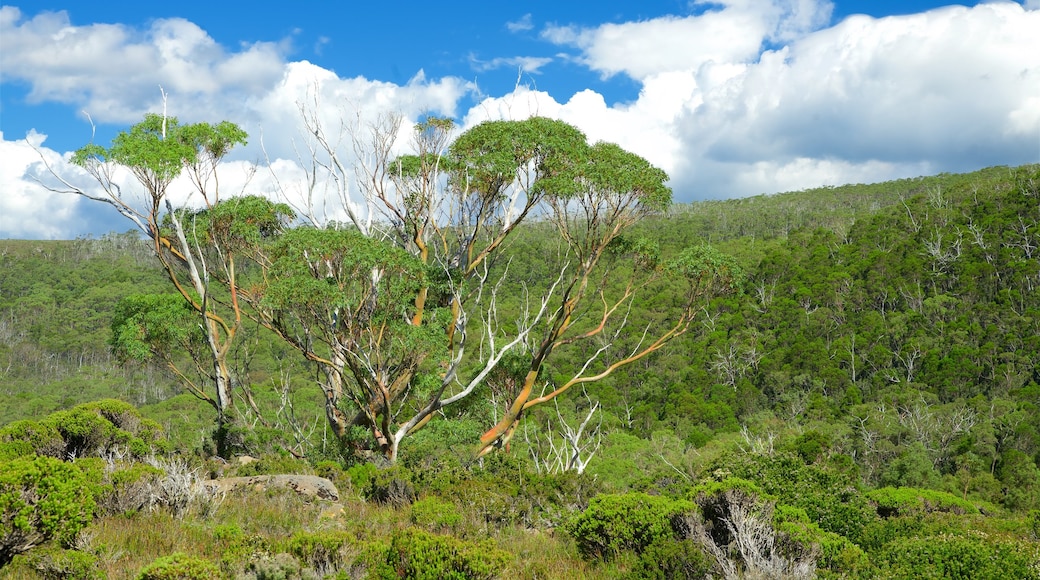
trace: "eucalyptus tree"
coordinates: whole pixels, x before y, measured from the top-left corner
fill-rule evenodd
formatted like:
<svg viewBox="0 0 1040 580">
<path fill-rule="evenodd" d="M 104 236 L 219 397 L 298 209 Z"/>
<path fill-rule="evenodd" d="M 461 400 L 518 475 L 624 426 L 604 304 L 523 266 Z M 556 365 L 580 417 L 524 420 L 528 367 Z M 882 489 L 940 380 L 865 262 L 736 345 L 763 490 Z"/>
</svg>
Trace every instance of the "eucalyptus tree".
<svg viewBox="0 0 1040 580">
<path fill-rule="evenodd" d="M 638 156 L 610 143 L 589 144 L 584 134 L 566 122 L 537 117 L 521 121 L 486 121 L 453 138 L 451 120 L 430 117 L 414 126 L 412 153 L 392 155 L 400 120 L 391 119 L 367 137 L 351 135 L 357 149 L 370 147 L 358 174 L 361 197 L 344 208 L 348 224 L 319 223 L 311 194 L 297 211 L 317 226 L 288 232 L 271 247 L 265 287 L 254 298 L 264 322 L 321 367 L 327 415 L 337 436 L 350 438 L 352 425 L 367 428 L 385 459 L 395 460 L 401 442 L 449 405 L 487 390 L 479 388 L 498 376 L 504 358 L 522 375 L 505 415 L 483 437 L 475 452 L 480 455 L 508 442 L 525 409 L 555 398 L 575 385 L 599 380 L 654 352 L 689 328 L 697 299 L 734 287 L 740 270 L 731 260 L 703 247 L 664 264 L 651 244 L 622 235 L 642 217 L 666 208 L 671 198 L 666 174 Z M 500 293 L 508 273 L 507 242 L 520 225 L 533 218 L 549 224 L 565 245 L 554 271 L 541 288 L 522 287 L 516 319 L 504 320 Z M 625 331 L 629 309 L 639 292 L 654 285 L 676 291 L 675 280 L 684 280 L 677 309 L 668 324 L 639 329 L 635 347 L 618 356 L 611 348 Z M 345 168 L 316 114 L 305 115 L 306 134 L 315 136 L 308 150 L 322 158 L 310 164 L 307 182 L 312 190 L 327 180 L 342 194 Z M 541 371 L 555 348 L 580 343 L 598 344 L 572 378 L 548 392 L 533 396 Z"/>
<path fill-rule="evenodd" d="M 221 423 L 232 420 L 232 379 L 228 364 L 228 354 L 241 327 L 243 314 L 238 298 L 236 251 L 241 249 L 228 244 L 229 238 L 200 231 L 195 211 L 174 207 L 170 196 L 175 180 L 184 175 L 190 184 L 182 193 L 196 197 L 204 210 L 214 212 L 222 203 L 217 167 L 234 146 L 246 143 L 247 134 L 232 122 L 184 124 L 165 114 L 147 114 L 143 121 L 118 134 L 108 148 L 92 143 L 76 151 L 71 160 L 93 178 L 99 188 L 81 187 L 64 179 L 48 166 L 60 185 L 50 189 L 70 193 L 111 206 L 146 236 L 183 305 L 172 304 L 168 299 L 139 297 L 123 304 L 115 324 L 114 345 L 124 354 L 141 357 L 148 353 L 166 363 L 182 380 L 191 393 L 213 406 Z M 177 350 L 186 351 L 208 385 L 192 378 L 194 374 L 177 367 Z M 288 208 L 266 207 L 262 224 L 279 223 L 291 213 Z M 124 171 L 136 182 L 133 187 L 123 187 Z"/>
</svg>

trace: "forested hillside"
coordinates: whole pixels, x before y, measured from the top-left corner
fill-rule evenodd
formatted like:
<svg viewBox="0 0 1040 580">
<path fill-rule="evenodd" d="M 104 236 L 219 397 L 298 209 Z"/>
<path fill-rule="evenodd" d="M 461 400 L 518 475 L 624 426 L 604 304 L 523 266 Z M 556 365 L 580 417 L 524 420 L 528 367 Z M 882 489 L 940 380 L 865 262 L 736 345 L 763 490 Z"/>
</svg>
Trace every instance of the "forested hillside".
<svg viewBox="0 0 1040 580">
<path fill-rule="evenodd" d="M 260 324 L 247 323 L 230 359 L 235 380 L 251 404 L 216 437 L 210 406 L 187 393 L 171 368 L 190 366 L 186 352 L 132 355 L 112 332 L 129 316 L 126 298 L 171 291 L 149 247 L 133 233 L 58 242 L 0 240 L 0 426 L 0 461 L 21 461 L 13 443 L 28 441 L 40 457 L 43 439 L 68 452 L 71 416 L 103 417 L 108 451 L 125 431 L 141 449 L 95 469 L 100 499 L 126 481 L 159 480 L 168 463 L 123 479 L 113 476 L 150 453 L 174 451 L 202 477 L 237 468 L 213 457 L 251 455 L 262 459 L 239 475 L 293 471 L 327 476 L 348 496 L 346 514 L 322 518 L 318 507 L 278 495 L 266 506 L 239 499 L 221 505 L 137 506 L 95 509 L 95 533 L 108 548 L 47 535 L 66 552 L 16 558 L 11 568 L 25 575 L 83 553 L 82 569 L 105 575 L 132 573 L 156 557 L 182 551 L 230 577 L 427 577 L 410 567 L 424 553 L 426 574 L 458 573 L 458 577 L 735 577 L 757 571 L 765 577 L 1040 577 L 1040 165 L 674 206 L 633 227 L 659 244 L 662 260 L 682 255 L 683 248 L 709 247 L 734 258 L 744 274 L 740 288 L 699 303 L 690 329 L 658 351 L 524 413 L 507 444 L 475 461 L 472 446 L 506 412 L 524 370 L 506 356 L 478 397 L 440 411 L 402 445 L 394 466 L 364 447 L 332 442 L 316 368 Z M 519 320 L 532 302 L 523 300 L 529 284 L 556 276 L 545 256 L 559 255 L 561 242 L 545 224 L 532 220 L 515 233 L 488 272 L 511 274 L 497 289 L 500 320 Z M 611 352 L 636 352 L 647 341 L 642 331 L 663 325 L 663 309 L 676 306 L 675 283 L 665 281 L 633 302 Z M 542 392 L 565 383 L 601 347 L 564 343 L 538 374 Z M 146 543 L 145 556 L 114 555 L 112 546 L 136 534 L 153 534 L 177 520 L 171 541 Z M 110 412 L 75 405 L 110 398 L 132 403 L 140 418 L 119 424 Z M 165 436 L 143 435 L 137 424 L 154 422 Z M 765 534 L 770 541 L 752 549 L 742 539 Z M 605 278 L 607 293 L 624 291 L 621 282 Z"/>
</svg>

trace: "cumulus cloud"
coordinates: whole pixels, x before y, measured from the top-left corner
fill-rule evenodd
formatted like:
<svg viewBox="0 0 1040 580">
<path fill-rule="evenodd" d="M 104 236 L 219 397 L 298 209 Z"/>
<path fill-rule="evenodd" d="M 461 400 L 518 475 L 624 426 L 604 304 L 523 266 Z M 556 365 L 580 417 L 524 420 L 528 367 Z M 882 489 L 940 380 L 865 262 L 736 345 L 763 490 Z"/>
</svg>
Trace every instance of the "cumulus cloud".
<svg viewBox="0 0 1040 580">
<path fill-rule="evenodd" d="M 741 63 L 755 61 L 765 41 L 786 41 L 826 24 L 832 9 L 832 3 L 818 0 L 726 0 L 721 2 L 697 0 L 692 5 L 707 8 L 697 14 L 686 16 L 668 16 L 637 22 L 604 25 L 593 28 L 578 28 L 571 26 L 549 26 L 542 32 L 543 38 L 557 44 L 574 46 L 581 50 L 580 62 L 608 77 L 621 73 L 640 81 L 653 75 L 667 72 L 696 70 L 709 63 Z"/>
<path fill-rule="evenodd" d="M 227 106 L 222 103 L 247 101 L 249 96 L 267 91 L 281 77 L 284 66 L 284 46 L 275 43 L 259 42 L 244 46 L 237 52 L 227 51 L 195 24 L 181 18 L 159 19 L 142 31 L 116 24 L 71 25 L 67 12 L 42 12 L 26 21 L 17 7 L 3 6 L 0 10 L 0 35 L 4 40 L 4 49 L 0 54 L 0 69 L 3 81 L 19 80 L 30 86 L 29 100 L 37 102 L 54 101 L 78 106 L 86 110 L 98 121 L 124 123 L 138 121 L 145 112 L 157 110 L 161 99 L 157 86 L 190 100 L 194 114 L 218 115 Z"/>
<path fill-rule="evenodd" d="M 677 200 L 723 198 L 853 182 L 868 182 L 993 165 L 1040 162 L 1040 11 L 1036 1 L 987 3 L 885 18 L 854 16 L 830 26 L 831 3 L 817 0 L 726 0 L 693 2 L 693 14 L 594 27 L 550 26 L 541 31 L 542 38 L 556 43 L 568 54 L 554 58 L 581 64 L 605 77 L 621 75 L 638 82 L 639 95 L 629 102 L 611 103 L 591 88 L 565 97 L 519 85 L 510 94 L 488 96 L 468 109 L 461 105 L 478 91 L 471 83 L 455 77 L 429 79 L 421 72 L 403 85 L 359 77 L 345 78 L 309 62 L 285 62 L 281 45 L 257 43 L 233 52 L 218 45 L 202 30 L 184 19 L 156 21 L 146 31 L 107 25 L 71 26 L 65 14 L 41 14 L 27 21 L 15 8 L 0 7 L 0 32 L 4 37 L 0 75 L 29 85 L 34 100 L 76 104 L 103 120 L 129 124 L 158 109 L 158 83 L 171 94 L 170 111 L 184 122 L 229 119 L 250 132 L 250 143 L 222 168 L 221 181 L 227 192 L 307 194 L 299 156 L 314 142 L 300 124 L 300 106 L 316 107 L 317 117 L 334 135 L 348 164 L 353 154 L 350 136 L 338 128 L 365 127 L 391 111 L 405 117 L 397 148 L 406 148 L 404 132 L 427 112 L 458 118 L 463 130 L 487 119 L 522 119 L 536 114 L 563 119 L 581 128 L 591 139 L 617 142 L 670 173 Z M 30 177 L 46 178 L 27 140 L 8 141 L 0 136 L 0 237 L 68 237 L 68 232 L 109 231 L 129 226 L 88 203 L 42 190 Z M 546 68 L 547 60 L 493 59 L 478 66 L 520 66 L 530 73 Z M 78 169 L 62 163 L 66 154 L 38 147 L 64 177 L 83 179 Z M 331 197 L 326 219 L 342 219 L 342 211 Z M 176 200 L 191 203 L 190 187 L 177 185 Z M 534 22 L 526 16 L 506 27 L 519 32 Z M 84 229 L 83 219 L 96 220 L 108 230 Z M 132 80 L 113 89 L 115 72 Z M 261 169 L 251 174 L 252 161 L 261 161 Z"/>
<path fill-rule="evenodd" d="M 47 190 L 40 182 L 58 185 L 45 169 L 41 159 L 54 168 L 67 180 L 90 188 L 89 176 L 70 164 L 59 153 L 44 146 L 46 135 L 32 132 L 23 139 L 9 141 L 0 133 L 0 183 L 4 192 L 0 197 L 0 234 L 6 237 L 33 239 L 52 239 L 69 237 L 69 232 L 88 233 L 103 233 L 126 230 L 126 224 L 117 224 L 116 215 L 101 208 L 88 208 L 78 196 Z"/>
<path fill-rule="evenodd" d="M 991 164 L 1018 164 L 1037 160 L 1036 142 L 1040 133 L 1040 41 L 1034 32 L 1040 29 L 1040 13 L 1026 11 L 1014 3 L 992 3 L 969 8 L 950 7 L 914 15 L 876 19 L 855 15 L 828 29 L 809 34 L 780 49 L 764 53 L 759 60 L 722 83 L 704 86 L 699 102 L 685 111 L 676 123 L 688 162 L 682 178 L 692 186 L 700 181 L 695 175 L 697 164 L 729 167 L 731 177 L 710 185 L 709 195 L 755 192 L 739 185 L 746 174 L 735 169 L 751 167 L 773 174 L 780 183 L 790 174 L 804 174 L 808 181 L 794 180 L 794 186 L 847 182 L 864 168 L 877 172 L 874 181 L 916 169 L 931 171 L 963 170 Z M 811 159 L 821 171 L 808 171 L 806 161 Z M 758 192 L 775 189 L 766 182 Z"/>
</svg>

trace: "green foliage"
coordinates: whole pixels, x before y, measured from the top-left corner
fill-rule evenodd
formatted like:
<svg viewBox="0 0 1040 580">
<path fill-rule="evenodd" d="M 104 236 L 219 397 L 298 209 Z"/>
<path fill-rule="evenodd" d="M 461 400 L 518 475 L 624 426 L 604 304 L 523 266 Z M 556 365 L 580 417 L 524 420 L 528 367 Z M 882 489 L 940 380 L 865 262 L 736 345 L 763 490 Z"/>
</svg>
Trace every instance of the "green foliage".
<svg viewBox="0 0 1040 580">
<path fill-rule="evenodd" d="M 432 531 L 450 531 L 458 526 L 462 518 L 454 504 L 441 499 L 435 496 L 430 496 L 414 502 L 410 507 L 409 519 L 413 524 Z"/>
<path fill-rule="evenodd" d="M 641 553 L 632 569 L 624 578 L 634 580 L 665 580 L 684 579 L 689 580 L 711 578 L 713 562 L 700 545 L 692 540 L 683 540 L 662 536 L 655 540 Z"/>
<path fill-rule="evenodd" d="M 142 568 L 136 578 L 138 580 L 210 580 L 221 577 L 220 567 L 208 560 L 178 552 L 158 559 Z"/>
<path fill-rule="evenodd" d="M 65 444 L 63 437 L 52 424 L 31 420 L 21 420 L 6 425 L 0 429 L 0 461 L 35 454 L 58 458 L 64 458 Z"/>
<path fill-rule="evenodd" d="M 0 567 L 10 562 L 14 556 L 45 542 L 53 540 L 62 545 L 70 545 L 83 527 L 90 523 L 95 505 L 83 473 L 74 465 L 46 456 L 29 456 L 0 462 Z"/>
<path fill-rule="evenodd" d="M 901 488 L 885 487 L 866 492 L 866 497 L 876 504 L 879 515 L 883 517 L 904 516 L 935 512 L 950 512 L 960 514 L 976 514 L 980 511 L 970 502 L 946 492 L 912 488 Z"/>
<path fill-rule="evenodd" d="M 62 440 L 61 457 L 65 458 L 104 454 L 117 448 L 125 449 L 133 457 L 140 458 L 155 452 L 162 452 L 168 449 L 168 443 L 164 440 L 161 427 L 153 421 L 143 418 L 135 407 L 123 401 L 108 399 L 82 404 L 68 410 L 55 412 L 43 419 L 42 424 L 58 433 Z M 51 444 L 45 435 L 48 449 Z"/>
<path fill-rule="evenodd" d="M 405 467 L 398 465 L 393 465 L 370 473 L 367 484 L 363 492 L 366 498 L 375 502 L 397 506 L 411 503 L 415 497 L 415 492 L 411 472 Z"/>
<path fill-rule="evenodd" d="M 329 531 L 325 532 L 298 532 L 288 539 L 287 546 L 287 551 L 318 572 L 323 576 L 328 573 L 337 570 L 346 564 L 342 549 L 351 539 L 348 533 L 341 531 Z"/>
<path fill-rule="evenodd" d="M 371 577 L 383 579 L 404 578 L 412 580 L 478 580 L 489 579 L 499 576 L 511 559 L 507 553 L 496 547 L 493 541 L 469 542 L 412 528 L 394 532 L 385 559 L 385 565 L 371 571 Z"/>
<path fill-rule="evenodd" d="M 870 569 L 869 557 L 860 547 L 843 536 L 822 530 L 819 526 L 811 522 L 804 510 L 780 504 L 775 507 L 773 519 L 776 530 L 788 541 L 796 542 L 806 551 L 810 551 L 815 547 L 818 551 L 817 567 L 840 576 L 855 576 Z"/>
<path fill-rule="evenodd" d="M 772 455 L 743 454 L 723 456 L 715 462 L 712 470 L 722 474 L 751 481 L 765 493 L 775 497 L 780 503 L 804 509 L 811 521 L 819 525 L 823 530 L 844 536 L 854 542 L 858 541 L 862 527 L 877 519 L 876 512 L 865 497 L 853 475 L 840 466 L 826 465 L 806 465 L 799 456 L 787 453 L 776 453 Z"/>
<path fill-rule="evenodd" d="M 117 355 L 124 360 L 148 361 L 153 357 L 161 364 L 167 363 L 182 351 L 194 353 L 205 346 L 205 337 L 198 323 L 198 315 L 180 294 L 138 294 L 124 297 L 116 306 L 111 325 L 112 335 L 110 344 Z"/>
<path fill-rule="evenodd" d="M 62 549 L 55 547 L 42 547 L 29 553 L 27 560 L 28 565 L 36 571 L 40 577 L 49 580 L 101 580 L 103 576 L 100 571 L 98 558 L 96 554 L 73 549 Z"/>
<path fill-rule="evenodd" d="M 658 539 L 673 537 L 673 519 L 693 512 L 695 507 L 691 502 L 638 493 L 622 494 L 605 494 L 597 496 L 590 501 L 588 508 L 574 517 L 564 528 L 574 538 L 581 553 L 587 557 L 609 559 L 630 550 L 640 554 Z"/>
<path fill-rule="evenodd" d="M 1034 580 L 1040 577 L 1040 556 L 1035 545 L 1013 542 L 989 541 L 982 537 L 937 536 L 926 538 L 905 538 L 893 541 L 879 554 L 877 564 L 883 578 L 953 579 L 964 580 L 983 578 L 998 580 Z"/>
</svg>

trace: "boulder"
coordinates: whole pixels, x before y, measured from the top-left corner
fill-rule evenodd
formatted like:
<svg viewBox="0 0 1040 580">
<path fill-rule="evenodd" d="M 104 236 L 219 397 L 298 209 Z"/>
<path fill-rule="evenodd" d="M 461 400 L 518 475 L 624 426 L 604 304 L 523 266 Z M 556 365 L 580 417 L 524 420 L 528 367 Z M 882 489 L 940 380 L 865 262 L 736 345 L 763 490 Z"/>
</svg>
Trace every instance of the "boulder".
<svg viewBox="0 0 1040 580">
<path fill-rule="evenodd" d="M 339 501 L 339 493 L 334 483 L 327 479 L 319 476 L 286 474 L 287 475 L 258 475 L 254 476 L 221 478 L 202 482 L 212 494 L 253 491 L 262 492 L 272 489 L 288 488 L 305 497 L 333 501 Z"/>
</svg>

